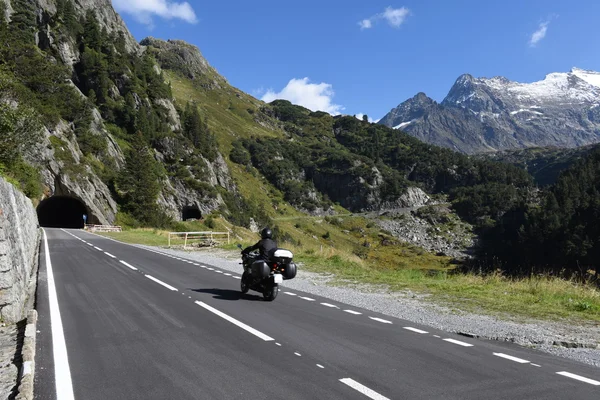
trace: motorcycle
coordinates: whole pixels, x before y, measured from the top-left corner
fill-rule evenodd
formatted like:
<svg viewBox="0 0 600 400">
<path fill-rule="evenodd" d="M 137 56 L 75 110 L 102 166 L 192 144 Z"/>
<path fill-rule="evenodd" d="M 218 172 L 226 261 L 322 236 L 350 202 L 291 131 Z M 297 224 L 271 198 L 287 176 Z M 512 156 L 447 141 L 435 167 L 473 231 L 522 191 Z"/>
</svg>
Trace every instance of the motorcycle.
<svg viewBox="0 0 600 400">
<path fill-rule="evenodd" d="M 277 297 L 279 290 L 279 285 L 285 280 L 295 279 L 297 268 L 293 260 L 293 254 L 289 250 L 281 249 L 276 249 L 269 255 L 267 260 L 260 259 L 257 253 L 244 254 L 242 251 L 242 264 L 244 270 L 241 280 L 241 292 L 245 294 L 250 290 L 256 291 L 262 293 L 265 300 L 272 301 Z M 242 246 L 238 243 L 237 247 L 242 250 Z"/>
</svg>

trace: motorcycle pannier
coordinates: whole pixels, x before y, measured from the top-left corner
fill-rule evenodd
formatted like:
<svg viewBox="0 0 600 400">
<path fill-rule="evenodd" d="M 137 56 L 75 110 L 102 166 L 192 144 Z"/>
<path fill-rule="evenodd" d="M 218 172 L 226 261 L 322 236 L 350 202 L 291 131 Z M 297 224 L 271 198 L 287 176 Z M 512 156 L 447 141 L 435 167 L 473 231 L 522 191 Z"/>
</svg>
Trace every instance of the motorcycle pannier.
<svg viewBox="0 0 600 400">
<path fill-rule="evenodd" d="M 282 275 L 283 275 L 284 279 L 291 279 L 295 278 L 297 272 L 297 268 L 295 262 L 294 264 L 293 262 L 286 265 L 285 264 L 285 269 Z"/>
<path fill-rule="evenodd" d="M 254 278 L 258 278 L 260 279 L 268 277 L 270 273 L 270 270 L 266 262 L 259 260 L 260 261 L 255 261 L 251 266 L 252 275 Z"/>
</svg>

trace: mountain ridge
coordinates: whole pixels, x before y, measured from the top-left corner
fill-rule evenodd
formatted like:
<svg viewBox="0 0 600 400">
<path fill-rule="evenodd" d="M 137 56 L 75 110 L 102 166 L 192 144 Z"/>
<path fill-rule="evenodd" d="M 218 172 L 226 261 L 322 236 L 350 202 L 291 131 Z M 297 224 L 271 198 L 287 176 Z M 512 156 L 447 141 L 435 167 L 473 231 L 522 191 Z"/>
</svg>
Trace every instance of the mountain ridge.
<svg viewBox="0 0 600 400">
<path fill-rule="evenodd" d="M 468 73 L 458 77 L 440 104 L 421 93 L 405 101 L 382 118 L 378 123 L 402 130 L 427 142 L 444 146 L 469 154 L 533 147 L 557 146 L 569 148 L 592 144 L 600 142 L 600 73 L 573 67 L 568 73 L 548 73 L 543 80 L 529 83 L 519 83 L 500 76 L 489 78 L 476 78 Z"/>
</svg>

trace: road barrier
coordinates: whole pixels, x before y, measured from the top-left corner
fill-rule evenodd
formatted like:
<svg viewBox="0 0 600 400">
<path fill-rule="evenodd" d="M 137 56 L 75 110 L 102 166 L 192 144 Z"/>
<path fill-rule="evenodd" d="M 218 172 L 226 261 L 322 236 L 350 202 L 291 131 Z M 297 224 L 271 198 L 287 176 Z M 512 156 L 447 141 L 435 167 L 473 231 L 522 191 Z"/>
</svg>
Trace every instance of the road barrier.
<svg viewBox="0 0 600 400">
<path fill-rule="evenodd" d="M 86 224 L 84 228 L 86 231 L 95 232 L 122 232 L 122 227 L 120 226 L 104 225 L 88 225 Z"/>
<path fill-rule="evenodd" d="M 172 237 L 177 238 L 184 241 L 184 249 L 187 248 L 189 242 L 196 241 L 207 243 L 221 241 L 225 241 L 226 237 L 228 245 L 230 242 L 230 232 L 170 232 L 168 240 L 168 246 L 171 247 L 171 243 Z"/>
</svg>

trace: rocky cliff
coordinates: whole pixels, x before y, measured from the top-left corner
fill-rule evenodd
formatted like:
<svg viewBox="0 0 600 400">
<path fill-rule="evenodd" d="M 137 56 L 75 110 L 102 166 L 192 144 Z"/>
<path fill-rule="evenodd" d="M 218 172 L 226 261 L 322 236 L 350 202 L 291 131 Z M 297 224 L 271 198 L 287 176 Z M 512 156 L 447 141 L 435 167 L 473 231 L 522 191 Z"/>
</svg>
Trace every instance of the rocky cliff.
<svg viewBox="0 0 600 400">
<path fill-rule="evenodd" d="M 36 282 L 37 260 L 40 238 L 36 213 L 31 200 L 15 189 L 13 185 L 0 178 L 0 317 L 4 322 L 15 323 L 25 317 L 26 311 L 32 307 Z"/>
<path fill-rule="evenodd" d="M 466 74 L 459 77 L 442 103 L 437 103 L 422 93 L 406 101 L 391 111 L 378 123 L 402 130 L 424 141 L 466 153 L 476 153 L 533 147 L 555 146 L 569 148 L 600 142 L 600 73 L 573 68 L 569 73 L 550 73 L 541 81 L 530 83 L 522 83 L 511 81 L 503 77 L 479 78 Z"/>
</svg>

